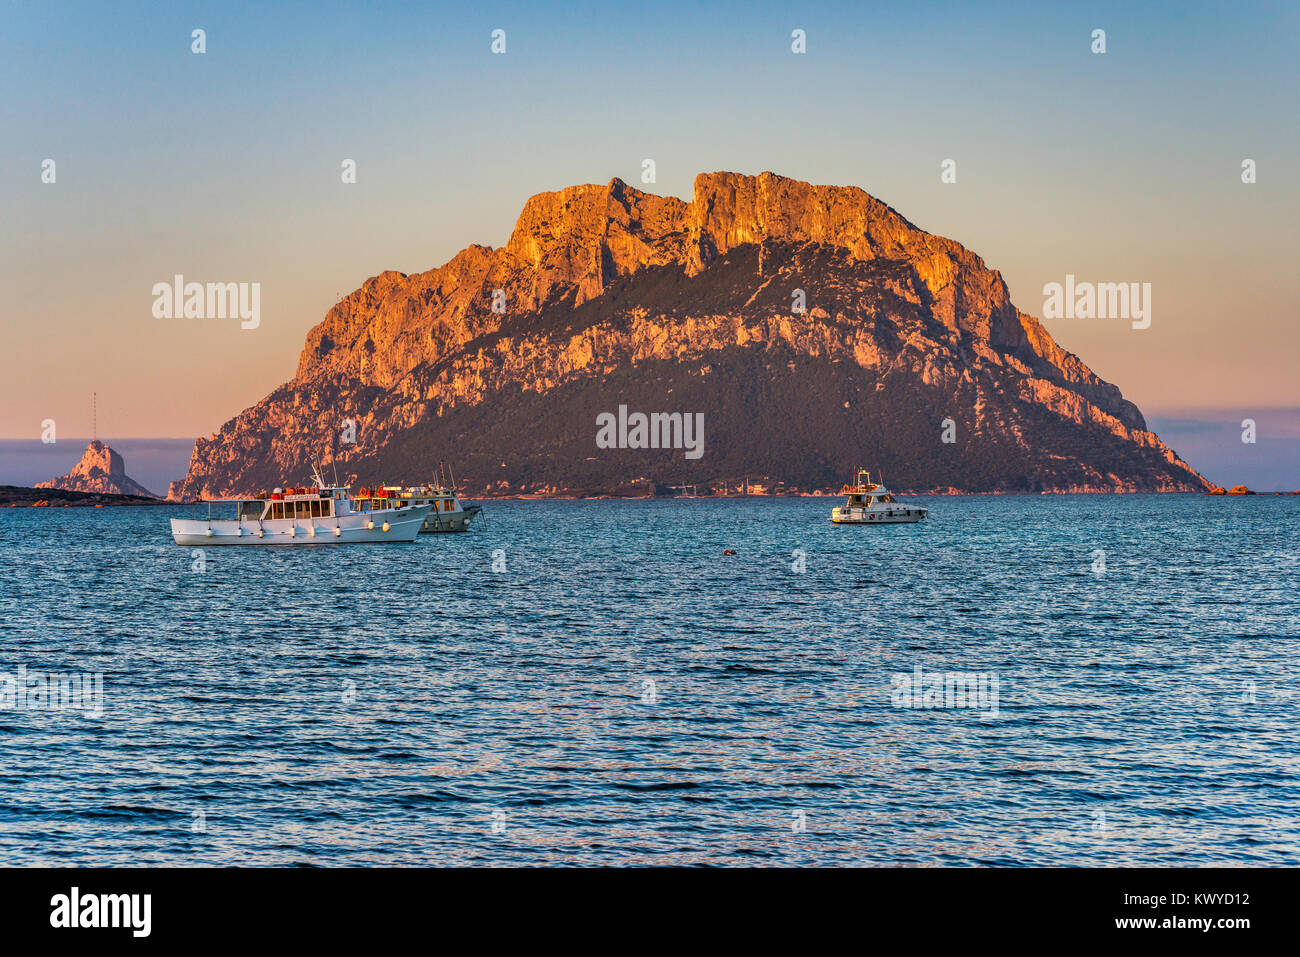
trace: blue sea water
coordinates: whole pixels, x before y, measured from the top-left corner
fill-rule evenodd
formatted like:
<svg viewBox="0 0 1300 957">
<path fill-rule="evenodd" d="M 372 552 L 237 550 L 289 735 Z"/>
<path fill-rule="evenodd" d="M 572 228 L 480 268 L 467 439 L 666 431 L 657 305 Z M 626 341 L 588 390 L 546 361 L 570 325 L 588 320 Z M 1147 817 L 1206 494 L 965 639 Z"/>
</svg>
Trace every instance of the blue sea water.
<svg viewBox="0 0 1300 957">
<path fill-rule="evenodd" d="M 934 497 L 927 523 L 880 528 L 831 526 L 828 499 L 487 502 L 484 524 L 469 534 L 424 536 L 409 546 L 209 548 L 202 560 L 169 539 L 166 508 L 0 511 L 0 674 L 102 673 L 102 714 L 42 708 L 18 695 L 0 710 L 0 864 L 109 865 L 727 864 L 732 865 L 1179 865 L 1300 863 L 1299 498 L 1170 496 Z M 902 707 L 896 676 L 970 671 L 998 684 L 993 707 Z"/>
</svg>

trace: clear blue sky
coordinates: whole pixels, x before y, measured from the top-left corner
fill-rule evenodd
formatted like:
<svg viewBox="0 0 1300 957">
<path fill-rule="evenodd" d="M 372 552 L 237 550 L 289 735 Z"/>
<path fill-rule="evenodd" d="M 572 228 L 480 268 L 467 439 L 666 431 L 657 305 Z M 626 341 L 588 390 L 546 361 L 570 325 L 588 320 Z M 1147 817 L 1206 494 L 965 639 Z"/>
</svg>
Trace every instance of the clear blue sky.
<svg viewBox="0 0 1300 957">
<path fill-rule="evenodd" d="M 772 171 L 811 181 L 864 187 L 925 229 L 959 240 L 1002 271 L 1020 308 L 1041 315 L 1043 285 L 1073 273 L 1084 279 L 1154 283 L 1152 329 L 1080 319 L 1048 322 L 1050 332 L 1151 414 L 1300 406 L 1296 378 L 1300 196 L 1296 169 L 1300 18 L 1295 4 L 801 4 L 488 4 L 184 4 L 6 3 L 0 10 L 0 287 L 6 348 L 0 359 L 0 436 L 35 437 L 42 419 L 54 416 L 66 434 L 87 434 L 90 390 L 99 390 L 101 434 L 204 435 L 291 376 L 305 333 L 340 295 L 386 268 L 417 272 L 441 264 L 469 243 L 503 244 L 525 199 L 536 192 L 619 176 L 640 187 L 641 159 L 657 161 L 657 191 L 687 197 L 701 170 Z M 196 279 L 262 282 L 262 328 L 164 322 L 151 317 L 151 286 L 179 272 Z M 1240 184 L 1242 158 L 1259 162 L 1259 183 Z M 340 184 L 342 159 L 358 161 L 358 184 Z M 958 184 L 940 184 L 939 163 L 957 160 Z M 44 157 L 58 161 L 56 185 L 39 182 Z M 807 55 L 790 53 L 792 29 L 807 31 Z M 1107 30 L 1107 54 L 1090 53 L 1092 29 Z M 492 29 L 506 30 L 507 54 L 490 54 Z M 192 29 L 207 30 L 207 53 L 191 54 Z"/>
</svg>

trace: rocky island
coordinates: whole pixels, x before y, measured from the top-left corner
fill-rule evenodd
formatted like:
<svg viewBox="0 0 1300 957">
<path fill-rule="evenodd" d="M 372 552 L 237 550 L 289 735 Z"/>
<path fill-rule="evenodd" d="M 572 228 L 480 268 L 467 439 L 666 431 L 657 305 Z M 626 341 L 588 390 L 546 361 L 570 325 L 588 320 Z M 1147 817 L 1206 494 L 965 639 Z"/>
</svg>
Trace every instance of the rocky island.
<svg viewBox="0 0 1300 957">
<path fill-rule="evenodd" d="M 880 468 L 896 490 L 967 492 L 1206 491 L 1211 485 L 1150 431 L 1138 407 L 1054 341 L 1037 319 L 1014 306 L 1001 275 L 963 245 L 918 228 L 889 206 L 855 187 L 817 186 L 764 172 L 756 177 L 722 172 L 698 175 L 691 202 L 644 192 L 616 179 L 529 198 L 504 247 L 468 246 L 443 266 L 413 275 L 384 271 L 341 300 L 307 336 L 294 378 L 196 444 L 187 475 L 170 490 L 174 498 L 237 494 L 307 479 L 313 458 L 361 481 L 423 481 L 441 458 L 454 460 L 466 490 L 477 495 L 602 495 L 693 484 L 700 492 L 742 486 L 787 493 L 837 489 L 855 463 Z M 624 406 L 644 412 L 704 414 L 706 451 L 692 460 L 677 450 L 597 447 L 596 422 Z"/>
<path fill-rule="evenodd" d="M 68 474 L 37 484 L 35 489 L 50 489 L 93 494 L 155 499 L 153 494 L 126 475 L 124 461 L 121 455 L 101 441 L 94 438 L 88 445 L 79 462 Z"/>
</svg>

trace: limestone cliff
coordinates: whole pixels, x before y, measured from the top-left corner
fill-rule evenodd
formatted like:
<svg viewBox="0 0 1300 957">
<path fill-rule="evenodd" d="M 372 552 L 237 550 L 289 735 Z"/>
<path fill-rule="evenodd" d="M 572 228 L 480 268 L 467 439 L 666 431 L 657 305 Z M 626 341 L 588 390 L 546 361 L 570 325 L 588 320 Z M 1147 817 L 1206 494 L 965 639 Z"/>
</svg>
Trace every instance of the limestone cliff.
<svg viewBox="0 0 1300 957">
<path fill-rule="evenodd" d="M 855 462 L 881 467 L 896 487 L 971 490 L 1201 490 L 1208 484 L 1149 431 L 1137 407 L 1054 342 L 1038 320 L 1014 308 L 1001 275 L 958 243 L 919 230 L 891 208 L 856 188 L 815 186 L 766 173 L 753 177 L 723 172 L 697 176 L 692 202 L 645 193 L 622 182 L 577 186 L 528 199 L 508 243 L 498 249 L 470 245 L 442 267 L 412 276 L 385 271 L 345 298 L 308 334 L 294 379 L 196 445 L 187 477 L 171 491 L 177 497 L 235 493 L 305 479 L 314 456 L 361 480 L 419 481 L 439 458 L 454 459 L 473 492 L 591 494 L 650 484 L 737 483 L 747 475 L 784 490 L 836 487 Z M 594 417 L 621 404 L 644 411 L 703 411 L 708 424 L 705 456 L 685 462 L 680 451 L 597 449 Z M 951 442 L 941 441 L 945 419 L 952 419 Z"/>
</svg>

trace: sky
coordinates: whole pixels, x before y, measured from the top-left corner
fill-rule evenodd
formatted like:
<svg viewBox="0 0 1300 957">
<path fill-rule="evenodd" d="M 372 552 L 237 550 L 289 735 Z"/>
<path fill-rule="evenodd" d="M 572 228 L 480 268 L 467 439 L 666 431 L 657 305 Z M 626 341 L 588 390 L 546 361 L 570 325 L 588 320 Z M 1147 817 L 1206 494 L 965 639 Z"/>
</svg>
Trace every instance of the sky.
<svg viewBox="0 0 1300 957">
<path fill-rule="evenodd" d="M 1019 308 L 1041 317 L 1047 282 L 1151 282 L 1151 327 L 1135 331 L 1127 320 L 1049 319 L 1048 331 L 1155 420 L 1232 423 L 1250 414 L 1298 434 L 1300 187 L 1297 183 L 1300 8 L 1293 4 L 803 4 L 221 4 L 0 3 L 0 437 L 37 439 L 47 418 L 65 435 L 89 435 L 92 391 L 97 393 L 100 437 L 205 436 L 292 376 L 305 335 L 339 297 L 386 268 L 415 273 L 440 265 L 469 243 L 502 246 L 530 194 L 619 177 L 645 190 L 689 199 L 699 171 L 775 172 L 814 183 L 861 186 L 923 229 L 958 240 L 1002 273 Z M 243 330 L 238 321 L 155 318 L 152 287 L 180 273 L 190 280 L 261 283 L 260 326 Z M 806 31 L 806 54 L 791 53 L 792 30 Z M 357 183 L 341 182 L 343 160 L 356 160 Z M 657 183 L 640 182 L 645 158 L 656 161 Z M 1257 182 L 1241 182 L 1242 160 L 1256 161 Z M 491 53 L 492 30 L 505 30 L 506 53 Z M 943 160 L 956 161 L 956 183 L 940 182 Z M 192 53 L 192 30 L 205 30 L 206 53 Z M 1106 53 L 1092 53 L 1093 30 L 1105 29 Z M 55 160 L 55 183 L 41 182 L 44 160 Z"/>
</svg>

